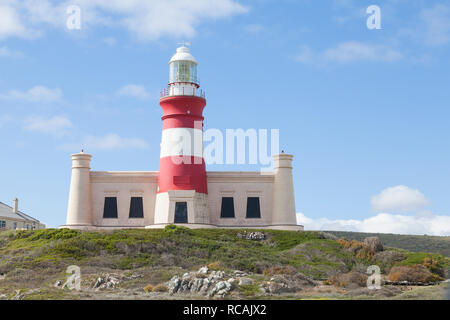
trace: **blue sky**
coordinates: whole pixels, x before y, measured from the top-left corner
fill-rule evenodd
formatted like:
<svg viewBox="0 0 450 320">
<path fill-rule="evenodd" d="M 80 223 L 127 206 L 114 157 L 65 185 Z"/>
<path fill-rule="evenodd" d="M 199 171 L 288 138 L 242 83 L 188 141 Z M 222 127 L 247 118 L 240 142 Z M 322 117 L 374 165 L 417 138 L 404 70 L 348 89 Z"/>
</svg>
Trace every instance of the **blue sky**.
<svg viewBox="0 0 450 320">
<path fill-rule="evenodd" d="M 93 156 L 92 170 L 158 170 L 161 132 L 159 93 L 168 81 L 168 61 L 181 40 L 190 41 L 192 52 L 200 64 L 198 73 L 207 96 L 205 128 L 280 129 L 280 147 L 295 156 L 294 181 L 299 221 L 310 228 L 450 235 L 450 109 L 450 4 L 445 1 L 286 0 L 282 1 L 261 0 L 135 1 L 22 1 L 0 0 L 0 201 L 10 204 L 17 195 L 22 210 L 55 227 L 65 222 L 71 168 L 70 153 L 78 152 L 82 143 Z M 373 3 L 381 8 L 382 30 L 368 30 L 366 8 Z M 73 3 L 81 7 L 81 30 L 68 30 L 66 8 Z M 208 170 L 259 170 L 256 166 L 213 165 Z"/>
</svg>

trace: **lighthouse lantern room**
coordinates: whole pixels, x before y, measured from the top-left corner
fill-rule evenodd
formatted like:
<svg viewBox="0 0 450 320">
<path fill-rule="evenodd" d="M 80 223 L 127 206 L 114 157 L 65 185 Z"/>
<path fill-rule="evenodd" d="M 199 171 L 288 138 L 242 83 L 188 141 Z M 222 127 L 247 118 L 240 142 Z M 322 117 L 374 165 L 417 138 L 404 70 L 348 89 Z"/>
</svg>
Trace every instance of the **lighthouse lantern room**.
<svg viewBox="0 0 450 320">
<path fill-rule="evenodd" d="M 176 54 L 171 59 L 169 63 L 169 84 L 167 89 L 162 94 L 162 96 L 171 95 L 181 95 L 204 96 L 203 91 L 199 90 L 200 82 L 197 76 L 197 68 L 198 64 L 196 60 L 192 55 L 188 47 L 184 46 L 178 48 Z"/>
</svg>

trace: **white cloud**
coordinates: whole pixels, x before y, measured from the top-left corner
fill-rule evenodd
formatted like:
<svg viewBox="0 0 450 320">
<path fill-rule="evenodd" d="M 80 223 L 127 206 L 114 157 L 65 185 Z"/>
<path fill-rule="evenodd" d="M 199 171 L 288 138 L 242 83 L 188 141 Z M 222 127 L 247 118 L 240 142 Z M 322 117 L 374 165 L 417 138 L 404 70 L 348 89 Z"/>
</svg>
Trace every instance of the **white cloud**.
<svg viewBox="0 0 450 320">
<path fill-rule="evenodd" d="M 44 86 L 36 86 L 24 92 L 22 91 L 14 90 L 10 91 L 6 94 L 0 94 L 0 99 L 9 100 L 18 100 L 30 102 L 62 102 L 62 90 L 58 88 L 52 89 L 48 88 Z"/>
<path fill-rule="evenodd" d="M 305 226 L 305 230 L 318 230 L 341 231 L 352 231 L 357 232 L 380 233 L 411 234 L 424 235 L 422 234 L 441 236 L 450 236 L 450 216 L 429 215 L 425 216 L 420 215 L 412 216 L 381 213 L 363 220 L 331 220 L 326 218 L 312 219 L 307 217 L 301 213 L 297 213 L 297 223 Z"/>
<path fill-rule="evenodd" d="M 384 190 L 379 194 L 373 197 L 371 201 L 372 207 L 375 211 L 387 210 L 373 216 L 361 220 L 353 219 L 339 219 L 333 220 L 326 218 L 313 219 L 308 217 L 301 213 L 297 213 L 297 222 L 309 230 L 351 231 L 358 232 L 381 233 L 412 234 L 422 234 L 444 236 L 450 236 L 450 215 L 435 215 L 424 208 L 430 203 L 421 192 L 403 186 L 396 186 Z M 385 211 L 411 211 L 415 213 L 414 215 L 397 214 L 387 213 Z"/>
<path fill-rule="evenodd" d="M 58 136 L 62 136 L 67 134 L 72 125 L 71 121 L 67 117 L 61 116 L 54 116 L 50 118 L 46 118 L 39 116 L 31 116 L 25 119 L 23 128 L 28 131 L 35 132 L 50 134 Z"/>
<path fill-rule="evenodd" d="M 77 144 L 67 144 L 62 146 L 62 149 L 67 150 L 83 149 L 88 150 L 109 150 L 132 149 L 147 149 L 149 146 L 145 140 L 137 138 L 123 138 L 118 135 L 119 134 L 111 133 L 104 136 L 96 136 L 90 135 L 86 137 L 81 143 Z"/>
<path fill-rule="evenodd" d="M 115 46 L 117 44 L 117 40 L 113 37 L 107 37 L 102 39 L 102 42 L 110 46 Z"/>
<path fill-rule="evenodd" d="M 14 7 L 8 5 L 9 2 L 6 3 L 0 2 L 0 39 L 4 39 L 13 36 L 22 37 L 26 37 L 26 28 L 22 23 L 20 19 L 19 15 L 17 11 Z"/>
<path fill-rule="evenodd" d="M 309 47 L 305 45 L 301 47 L 299 54 L 296 55 L 295 60 L 298 62 L 306 64 L 312 64 L 316 62 L 315 59 L 316 59 L 315 55 L 310 47 Z"/>
<path fill-rule="evenodd" d="M 126 85 L 120 88 L 116 93 L 119 96 L 126 96 L 141 99 L 146 99 L 150 97 L 150 95 L 147 91 L 144 86 L 131 84 L 130 85 Z"/>
<path fill-rule="evenodd" d="M 11 50 L 9 48 L 5 47 L 0 47 L 0 57 L 16 58 L 20 58 L 24 56 L 22 52 Z"/>
<path fill-rule="evenodd" d="M 116 0 L 73 0 L 64 2 L 53 0 L 25 0 L 24 2 L 14 1 L 8 1 L 4 11 L 14 18 L 15 23 L 8 23 L 10 30 L 4 35 L 9 36 L 19 35 L 25 33 L 25 22 L 28 27 L 39 33 L 44 27 L 49 26 L 65 28 L 67 16 L 66 9 L 69 5 L 80 5 L 82 15 L 81 26 L 85 28 L 99 25 L 109 27 L 123 27 L 139 39 L 146 40 L 156 40 L 164 36 L 181 37 L 191 37 L 195 35 L 195 28 L 206 20 L 220 19 L 249 11 L 235 0 L 198 0 L 194 1 L 184 0 L 132 0 L 128 1 Z"/>
<path fill-rule="evenodd" d="M 400 185 L 400 186 L 391 187 L 384 190 L 379 194 L 372 197 L 371 202 L 372 209 L 377 212 L 387 211 L 388 212 L 401 212 L 416 211 L 423 210 L 429 203 L 425 196 L 418 190 L 414 190 L 409 188 L 405 186 Z"/>
<path fill-rule="evenodd" d="M 298 54 L 295 58 L 296 61 L 301 63 L 322 65 L 330 63 L 348 64 L 349 63 L 365 61 L 374 62 L 395 62 L 403 59 L 403 55 L 398 51 L 385 45 L 371 44 L 353 41 L 339 43 L 336 47 L 330 48 L 322 52 L 313 52 L 311 48 L 307 46 L 303 46 Z"/>
<path fill-rule="evenodd" d="M 432 8 L 424 9 L 421 13 L 421 17 L 424 22 L 426 27 L 425 34 L 425 41 L 427 45 L 437 46 L 447 44 L 450 40 L 450 5 L 438 4 Z"/>
<path fill-rule="evenodd" d="M 342 63 L 347 63 L 357 61 L 372 61 L 391 62 L 396 61 L 402 59 L 402 55 L 398 52 L 390 48 L 383 45 L 378 45 L 368 44 L 357 42 L 346 42 L 338 45 L 337 47 L 326 50 L 323 55 L 326 61 Z"/>
<path fill-rule="evenodd" d="M 264 26 L 260 24 L 251 24 L 244 26 L 244 30 L 249 33 L 258 33 L 264 30 Z"/>
</svg>

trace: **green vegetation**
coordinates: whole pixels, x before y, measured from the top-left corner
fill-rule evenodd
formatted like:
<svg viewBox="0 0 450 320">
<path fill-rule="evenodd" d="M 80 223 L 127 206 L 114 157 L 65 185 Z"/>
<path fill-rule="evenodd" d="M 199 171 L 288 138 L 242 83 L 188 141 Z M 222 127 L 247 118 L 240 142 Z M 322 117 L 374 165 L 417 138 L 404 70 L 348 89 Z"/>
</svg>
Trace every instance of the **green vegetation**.
<svg viewBox="0 0 450 320">
<path fill-rule="evenodd" d="M 427 236 L 427 235 L 420 236 L 416 235 L 403 235 L 393 234 L 371 233 L 348 232 L 334 231 L 326 231 L 340 238 L 344 238 L 350 240 L 362 241 L 366 238 L 375 236 L 379 238 L 384 245 L 388 247 L 398 248 L 413 252 L 429 252 L 442 254 L 443 256 L 450 257 L 450 237 Z"/>
<path fill-rule="evenodd" d="M 6 273 L 16 268 L 24 269 L 53 267 L 60 270 L 70 263 L 81 265 L 93 262 L 97 265 L 126 270 L 142 267 L 164 267 L 175 266 L 184 269 L 192 269 L 202 265 L 210 265 L 215 268 L 234 269 L 258 273 L 262 273 L 265 269 L 278 266 L 291 266 L 297 271 L 317 279 L 324 278 L 337 270 L 343 272 L 351 270 L 354 265 L 372 263 L 372 256 L 358 241 L 346 242 L 324 239 L 319 232 L 297 232 L 264 230 L 268 238 L 264 241 L 251 241 L 238 238 L 237 234 L 243 230 L 217 229 L 200 229 L 194 230 L 172 225 L 160 230 L 127 230 L 87 232 L 64 229 L 50 229 L 34 231 L 0 232 L 0 272 Z M 429 259 L 430 269 L 441 269 L 448 265 L 448 259 L 438 254 L 405 252 L 407 259 L 396 264 L 404 265 L 423 264 L 425 259 Z"/>
<path fill-rule="evenodd" d="M 264 231 L 268 236 L 266 241 L 251 241 L 238 238 L 237 233 L 243 230 L 215 229 L 205 229 L 193 230 L 176 226 L 170 226 L 160 230 L 126 230 L 90 232 L 62 229 L 51 229 L 35 231 L 19 231 L 15 234 L 10 233 L 0 236 L 0 256 L 0 272 L 8 272 L 16 268 L 45 268 L 51 265 L 56 268 L 63 268 L 69 263 L 88 264 L 92 261 L 119 269 L 132 269 L 147 266 L 176 266 L 186 269 L 196 268 L 200 265 L 220 266 L 226 269 L 237 269 L 259 273 L 270 267 L 280 265 L 290 265 L 309 275 L 316 277 L 324 277 L 331 269 L 344 265 L 349 268 L 352 264 L 351 255 L 343 250 L 335 241 L 323 239 L 315 232 Z"/>
<path fill-rule="evenodd" d="M 145 230 L 139 229 L 108 231 L 81 231 L 62 229 L 51 229 L 31 231 L 0 232 L 0 274 L 7 277 L 0 281 L 0 292 L 5 292 L 9 295 L 14 295 L 16 290 L 25 288 L 37 290 L 27 295 L 35 299 L 45 299 L 55 294 L 54 281 L 66 278 L 65 269 L 72 264 L 80 266 L 89 287 L 101 272 L 120 272 L 131 275 L 137 270 L 144 271 L 139 278 L 134 278 L 120 285 L 125 289 L 141 285 L 142 292 L 162 292 L 165 288 L 162 284 L 173 276 L 196 270 L 201 266 L 208 265 L 211 270 L 223 270 L 229 272 L 236 270 L 253 273 L 253 279 L 259 279 L 255 284 L 239 286 L 237 291 L 244 297 L 256 297 L 260 292 L 258 282 L 266 281 L 275 275 L 294 275 L 299 273 L 317 280 L 331 279 L 335 274 L 348 274 L 348 282 L 359 282 L 358 273 L 365 273 L 368 265 L 376 264 L 380 266 L 383 274 L 388 275 L 390 270 L 395 267 L 397 278 L 414 277 L 419 271 L 434 281 L 448 277 L 450 265 L 450 258 L 437 253 L 410 252 L 400 249 L 391 249 L 381 252 L 374 252 L 366 245 L 359 241 L 335 240 L 319 232 L 304 232 L 265 230 L 258 230 L 266 233 L 266 241 L 245 240 L 236 235 L 244 230 L 228 229 L 192 229 L 171 225 L 163 229 Z M 62 290 L 57 293 L 59 298 L 70 299 L 71 294 Z"/>
<path fill-rule="evenodd" d="M 238 289 L 243 296 L 248 297 L 253 297 L 259 293 L 260 292 L 260 288 L 258 284 L 254 283 L 256 284 L 240 285 L 238 288 Z"/>
</svg>

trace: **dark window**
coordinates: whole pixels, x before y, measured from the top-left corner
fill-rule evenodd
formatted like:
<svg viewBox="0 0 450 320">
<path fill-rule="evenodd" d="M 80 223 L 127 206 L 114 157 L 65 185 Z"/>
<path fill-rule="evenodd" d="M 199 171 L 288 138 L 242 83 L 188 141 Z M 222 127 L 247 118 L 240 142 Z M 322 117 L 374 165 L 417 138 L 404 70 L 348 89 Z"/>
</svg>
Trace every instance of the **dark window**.
<svg viewBox="0 0 450 320">
<path fill-rule="evenodd" d="M 117 198 L 115 197 L 105 197 L 104 210 L 103 218 L 116 218 L 118 217 L 117 204 Z"/>
<path fill-rule="evenodd" d="M 188 223 L 187 207 L 187 203 L 185 202 L 176 202 L 175 209 L 175 219 L 174 223 Z"/>
<path fill-rule="evenodd" d="M 141 197 L 132 197 L 131 200 L 130 207 L 129 218 L 142 218 L 144 217 L 143 208 L 143 198 Z"/>
<path fill-rule="evenodd" d="M 234 218 L 235 216 L 234 204 L 234 200 L 233 197 L 224 197 L 222 198 L 221 211 L 221 218 Z"/>
<path fill-rule="evenodd" d="M 261 218 L 260 207 L 259 197 L 248 197 L 247 202 L 247 207 L 246 218 Z"/>
</svg>

